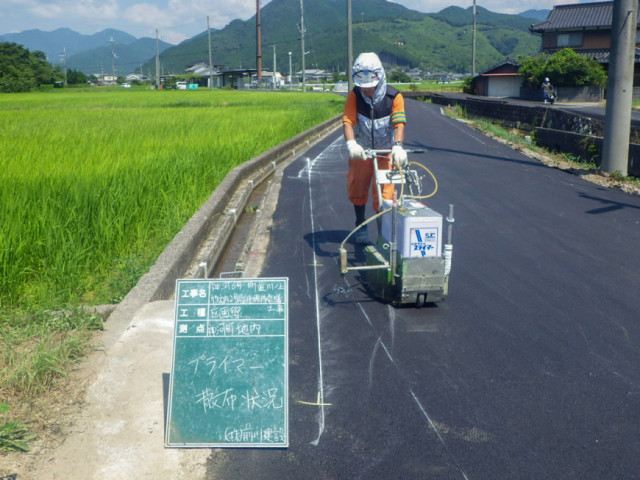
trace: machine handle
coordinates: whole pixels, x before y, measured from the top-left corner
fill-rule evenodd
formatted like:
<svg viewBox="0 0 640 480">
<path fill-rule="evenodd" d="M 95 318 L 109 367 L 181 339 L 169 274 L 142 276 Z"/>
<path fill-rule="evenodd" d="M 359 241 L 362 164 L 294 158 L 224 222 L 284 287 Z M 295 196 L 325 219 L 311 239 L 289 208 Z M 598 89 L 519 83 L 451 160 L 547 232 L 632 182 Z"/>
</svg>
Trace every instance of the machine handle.
<svg viewBox="0 0 640 480">
<path fill-rule="evenodd" d="M 373 158 L 379 155 L 388 154 L 392 153 L 390 149 L 370 149 L 365 151 L 366 158 Z M 405 152 L 410 153 L 416 153 L 418 154 L 422 153 L 426 153 L 427 149 L 405 149 Z"/>
</svg>

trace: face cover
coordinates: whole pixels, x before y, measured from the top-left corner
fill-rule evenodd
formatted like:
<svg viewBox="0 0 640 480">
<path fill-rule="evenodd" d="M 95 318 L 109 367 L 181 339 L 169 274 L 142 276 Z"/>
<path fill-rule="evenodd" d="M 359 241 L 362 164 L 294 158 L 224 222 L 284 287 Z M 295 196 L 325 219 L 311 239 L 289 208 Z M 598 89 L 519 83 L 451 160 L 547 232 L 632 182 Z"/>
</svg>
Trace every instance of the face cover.
<svg viewBox="0 0 640 480">
<path fill-rule="evenodd" d="M 352 76 L 354 84 L 362 88 L 366 88 L 376 86 L 375 94 L 370 98 L 363 95 L 366 101 L 371 104 L 379 103 L 383 99 L 386 92 L 386 79 L 384 69 L 377 55 L 371 52 L 361 53 L 357 58 L 354 63 L 352 71 Z"/>
</svg>

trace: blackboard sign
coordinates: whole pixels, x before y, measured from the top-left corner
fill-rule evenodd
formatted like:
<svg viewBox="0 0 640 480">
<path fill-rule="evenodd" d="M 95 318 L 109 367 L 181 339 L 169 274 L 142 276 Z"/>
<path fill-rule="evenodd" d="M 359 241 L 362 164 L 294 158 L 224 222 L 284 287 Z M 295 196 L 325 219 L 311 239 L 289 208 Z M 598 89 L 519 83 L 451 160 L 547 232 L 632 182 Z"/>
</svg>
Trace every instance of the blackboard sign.
<svg viewBox="0 0 640 480">
<path fill-rule="evenodd" d="M 176 286 L 175 327 L 165 445 L 171 447 L 288 447 L 288 278 L 260 278 L 252 279 L 178 280 Z"/>
</svg>

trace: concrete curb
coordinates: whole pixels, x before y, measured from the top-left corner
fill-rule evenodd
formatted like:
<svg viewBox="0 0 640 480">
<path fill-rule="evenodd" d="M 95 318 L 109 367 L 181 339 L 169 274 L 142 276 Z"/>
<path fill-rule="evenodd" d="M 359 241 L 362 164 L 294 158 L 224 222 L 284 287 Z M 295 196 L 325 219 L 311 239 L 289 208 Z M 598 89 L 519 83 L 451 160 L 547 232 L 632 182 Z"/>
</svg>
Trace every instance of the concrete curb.
<svg viewBox="0 0 640 480">
<path fill-rule="evenodd" d="M 342 115 L 338 115 L 302 133 L 233 169 L 213 192 L 209 198 L 191 218 L 184 227 L 174 238 L 147 273 L 143 275 L 136 285 L 115 308 L 108 318 L 101 340 L 104 348 L 115 342 L 120 334 L 141 307 L 149 302 L 171 298 L 174 292 L 176 279 L 185 277 L 194 264 L 194 257 L 199 253 L 204 242 L 207 242 L 206 249 L 212 256 L 207 263 L 207 274 L 212 269 L 235 227 L 237 219 L 244 208 L 253 190 L 263 181 L 271 176 L 279 163 L 303 152 L 339 127 Z"/>
</svg>

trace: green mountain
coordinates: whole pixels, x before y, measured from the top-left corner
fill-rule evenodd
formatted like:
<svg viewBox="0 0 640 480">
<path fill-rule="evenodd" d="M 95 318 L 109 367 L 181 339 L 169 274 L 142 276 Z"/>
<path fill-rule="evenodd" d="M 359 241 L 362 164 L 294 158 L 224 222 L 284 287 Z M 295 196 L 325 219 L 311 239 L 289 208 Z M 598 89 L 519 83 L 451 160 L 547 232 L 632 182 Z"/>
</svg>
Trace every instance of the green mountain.
<svg viewBox="0 0 640 480">
<path fill-rule="evenodd" d="M 376 51 L 388 67 L 411 68 L 415 67 L 428 72 L 471 72 L 473 8 L 448 7 L 436 14 L 424 14 L 385 0 L 352 0 L 353 45 L 354 56 L 363 51 Z M 346 7 L 344 0 L 315 0 L 304 4 L 305 46 L 305 67 L 339 72 L 347 69 Z M 476 69 L 480 72 L 518 54 L 531 55 L 539 51 L 541 39 L 528 31 L 532 18 L 494 13 L 477 6 Z M 293 71 L 301 71 L 302 53 L 299 28 L 301 19 L 299 0 L 273 0 L 261 9 L 263 70 L 272 70 L 275 51 L 277 71 L 288 74 L 290 51 Z M 256 68 L 256 23 L 255 15 L 247 21 L 236 20 L 211 35 L 213 63 L 229 69 Z M 208 63 L 208 37 L 205 33 L 162 52 L 160 59 L 163 73 L 183 73 L 187 66 L 200 61 Z M 145 71 L 155 69 L 155 57 L 143 67 Z"/>
<path fill-rule="evenodd" d="M 114 73 L 125 76 L 132 72 L 143 73 L 148 76 L 155 76 L 155 65 L 153 70 L 143 69 L 143 64 L 156 55 L 156 40 L 151 38 L 140 38 L 125 44 L 118 42 L 106 42 L 100 47 L 84 51 L 75 55 L 68 57 L 67 62 L 68 68 L 81 71 L 87 75 L 105 73 Z M 162 52 L 173 45 L 159 40 L 157 49 Z"/>
<path fill-rule="evenodd" d="M 530 18 L 538 21 L 536 22 L 541 22 L 545 21 L 548 17 L 550 10 L 546 9 L 531 9 L 533 10 L 528 10 L 519 14 L 520 16 Z"/>
<path fill-rule="evenodd" d="M 105 45 L 112 39 L 121 44 L 127 44 L 137 40 L 131 34 L 115 29 L 106 29 L 93 35 L 83 35 L 67 28 L 60 28 L 50 32 L 46 32 L 36 29 L 15 33 L 0 35 L 0 41 L 16 43 L 23 46 L 31 51 L 43 51 L 50 63 L 56 64 L 61 63 L 63 52 L 67 59 L 71 56 L 78 53 Z"/>
</svg>

